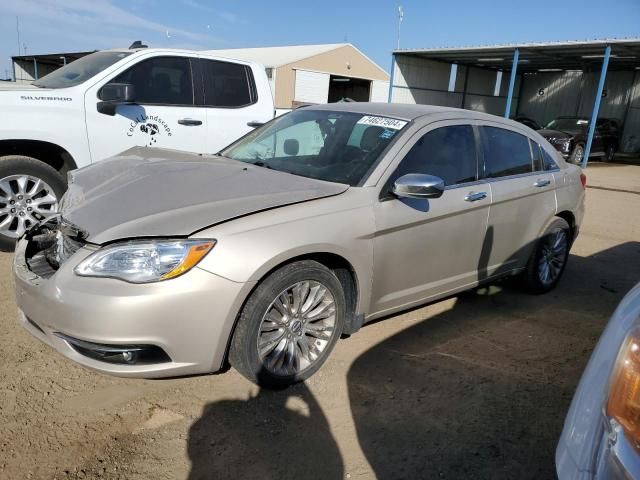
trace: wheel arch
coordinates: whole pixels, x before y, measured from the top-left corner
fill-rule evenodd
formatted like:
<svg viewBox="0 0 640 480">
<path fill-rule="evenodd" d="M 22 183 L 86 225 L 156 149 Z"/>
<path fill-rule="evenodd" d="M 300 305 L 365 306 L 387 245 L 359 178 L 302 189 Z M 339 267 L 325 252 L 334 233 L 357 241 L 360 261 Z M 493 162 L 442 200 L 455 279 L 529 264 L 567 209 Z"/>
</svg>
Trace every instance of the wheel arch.
<svg viewBox="0 0 640 480">
<path fill-rule="evenodd" d="M 347 303 L 349 317 L 353 317 L 358 313 L 358 309 L 363 307 L 359 303 L 361 300 L 361 293 L 358 273 L 352 262 L 348 260 L 345 256 L 338 253 L 326 250 L 318 250 L 314 251 L 301 253 L 292 253 L 285 258 L 279 257 L 263 265 L 254 276 L 251 280 L 256 281 L 256 288 L 261 282 L 275 271 L 287 265 L 298 261 L 307 260 L 314 260 L 328 268 L 334 272 L 338 278 L 344 290 Z M 252 290 L 247 297 L 251 296 Z"/>
<path fill-rule="evenodd" d="M 13 155 L 22 155 L 34 158 L 52 167 L 65 176 L 68 171 L 76 169 L 77 165 L 74 159 L 68 150 L 57 144 L 50 142 L 38 140 L 24 139 L 6 139 L 0 141 L 0 156 Z"/>
<path fill-rule="evenodd" d="M 292 256 L 274 265 L 269 265 L 259 271 L 259 277 L 242 300 L 240 307 L 237 311 L 234 321 L 229 333 L 223 361 L 223 366 L 228 363 L 229 348 L 239 320 L 240 315 L 248 300 L 263 280 L 277 270 L 287 265 L 298 261 L 307 260 L 317 261 L 334 272 L 343 287 L 348 311 L 345 323 L 345 334 L 355 333 L 362 324 L 363 316 L 357 313 L 360 295 L 358 275 L 352 264 L 343 256 L 333 252 L 321 251 L 316 251 Z"/>
<path fill-rule="evenodd" d="M 554 216 L 564 219 L 568 223 L 570 228 L 571 243 L 575 237 L 575 233 L 576 223 L 575 215 L 570 210 L 564 210 L 559 212 Z"/>
</svg>

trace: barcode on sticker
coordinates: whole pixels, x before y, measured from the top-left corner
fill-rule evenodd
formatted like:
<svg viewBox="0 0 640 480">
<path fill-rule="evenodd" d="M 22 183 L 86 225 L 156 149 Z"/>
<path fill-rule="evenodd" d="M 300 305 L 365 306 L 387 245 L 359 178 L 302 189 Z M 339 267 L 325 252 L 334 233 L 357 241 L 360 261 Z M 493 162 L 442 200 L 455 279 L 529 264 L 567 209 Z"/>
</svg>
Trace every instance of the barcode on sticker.
<svg viewBox="0 0 640 480">
<path fill-rule="evenodd" d="M 364 116 L 356 123 L 361 124 L 374 126 L 378 126 L 390 129 L 399 130 L 403 128 L 408 122 L 396 119 L 386 117 L 370 116 Z"/>
</svg>

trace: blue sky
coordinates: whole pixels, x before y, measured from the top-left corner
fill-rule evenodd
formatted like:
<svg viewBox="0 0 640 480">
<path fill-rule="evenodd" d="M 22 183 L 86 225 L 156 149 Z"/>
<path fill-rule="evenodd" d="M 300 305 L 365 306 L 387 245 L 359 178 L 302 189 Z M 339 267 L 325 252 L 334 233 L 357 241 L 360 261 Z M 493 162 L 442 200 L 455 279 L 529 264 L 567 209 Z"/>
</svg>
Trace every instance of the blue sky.
<svg viewBox="0 0 640 480">
<path fill-rule="evenodd" d="M 640 0 L 494 0 L 410 0 L 401 2 L 388 0 L 339 0 L 309 1 L 229 0 L 225 2 L 196 0 L 0 0 L 0 79 L 11 69 L 10 57 L 18 53 L 15 16 L 20 18 L 21 50 L 26 45 L 28 54 L 79 51 L 127 46 L 137 38 L 150 45 L 202 49 L 299 44 L 351 42 L 386 69 L 390 68 L 390 51 L 395 47 L 397 31 L 397 5 L 402 4 L 405 13 L 401 37 L 401 48 L 453 46 L 520 42 L 640 36 Z"/>
</svg>

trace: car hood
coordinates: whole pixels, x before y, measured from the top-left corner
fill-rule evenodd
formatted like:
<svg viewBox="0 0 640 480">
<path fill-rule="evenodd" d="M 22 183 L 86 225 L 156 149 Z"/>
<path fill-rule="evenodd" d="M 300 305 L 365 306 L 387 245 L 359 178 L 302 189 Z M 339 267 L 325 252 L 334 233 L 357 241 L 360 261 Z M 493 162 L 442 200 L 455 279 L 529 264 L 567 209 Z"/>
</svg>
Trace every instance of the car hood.
<svg viewBox="0 0 640 480">
<path fill-rule="evenodd" d="M 538 133 L 545 138 L 570 138 L 574 135 L 572 135 L 566 132 L 559 131 L 559 130 L 546 129 L 542 129 L 537 131 L 537 133 Z"/>
<path fill-rule="evenodd" d="M 249 214 L 287 205 L 340 194 L 350 188 L 346 185 L 315 180 L 215 156 L 209 156 L 152 148 L 136 147 L 117 156 L 71 173 L 69 189 L 61 201 L 62 220 L 78 227 L 88 241 L 99 244 L 125 238 L 162 236 L 187 236 L 207 227 Z"/>
</svg>

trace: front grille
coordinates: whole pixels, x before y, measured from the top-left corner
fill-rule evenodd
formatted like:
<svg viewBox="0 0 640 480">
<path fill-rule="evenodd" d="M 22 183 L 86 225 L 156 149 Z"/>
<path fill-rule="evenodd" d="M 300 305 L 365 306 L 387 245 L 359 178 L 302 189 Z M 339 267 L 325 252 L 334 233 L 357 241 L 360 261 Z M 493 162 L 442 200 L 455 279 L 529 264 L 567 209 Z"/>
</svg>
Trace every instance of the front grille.
<svg viewBox="0 0 640 480">
<path fill-rule="evenodd" d="M 35 227 L 28 232 L 25 237 L 28 242 L 25 253 L 26 262 L 30 270 L 35 274 L 44 278 L 49 278 L 78 250 L 86 243 L 83 238 L 87 237 L 82 230 L 66 222 L 57 217 Z"/>
</svg>

